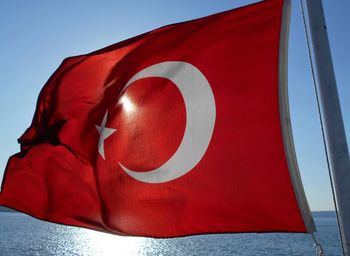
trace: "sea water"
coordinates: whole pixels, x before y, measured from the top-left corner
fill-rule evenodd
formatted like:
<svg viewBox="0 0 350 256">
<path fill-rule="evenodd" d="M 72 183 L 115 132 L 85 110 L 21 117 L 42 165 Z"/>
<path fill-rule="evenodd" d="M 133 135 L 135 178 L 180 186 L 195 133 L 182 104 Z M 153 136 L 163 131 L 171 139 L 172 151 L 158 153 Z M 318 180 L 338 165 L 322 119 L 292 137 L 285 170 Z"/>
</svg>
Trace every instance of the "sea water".
<svg viewBox="0 0 350 256">
<path fill-rule="evenodd" d="M 105 256 L 109 255 L 134 256 L 148 256 L 157 255 L 167 256 L 177 255 L 181 256 L 202 255 L 218 256 L 223 255 L 264 255 L 268 256 L 297 255 L 315 255 L 312 238 L 307 234 L 274 233 L 268 234 L 235 234 L 203 235 L 180 238 L 166 239 L 156 239 L 132 237 L 122 237 L 80 228 L 71 227 L 49 223 L 37 220 L 21 213 L 14 213 L 0 212 L 0 256 L 28 256 L 41 255 L 45 256 L 54 255 L 64 256 L 68 255 Z M 341 250 L 335 216 L 331 214 L 316 214 L 315 219 L 318 231 L 316 236 L 322 245 L 326 256 L 341 255 Z"/>
</svg>

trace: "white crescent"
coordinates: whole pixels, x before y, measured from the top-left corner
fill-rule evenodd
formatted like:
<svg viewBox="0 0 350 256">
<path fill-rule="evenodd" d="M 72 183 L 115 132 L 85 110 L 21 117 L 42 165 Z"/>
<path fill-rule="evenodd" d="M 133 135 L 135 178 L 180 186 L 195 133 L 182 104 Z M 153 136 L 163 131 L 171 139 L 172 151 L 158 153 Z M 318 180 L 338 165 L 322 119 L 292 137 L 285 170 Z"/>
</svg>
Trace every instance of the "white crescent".
<svg viewBox="0 0 350 256">
<path fill-rule="evenodd" d="M 183 97 L 186 110 L 186 126 L 183 138 L 177 150 L 168 161 L 158 168 L 144 172 L 139 172 L 131 170 L 120 163 L 119 164 L 125 172 L 136 180 L 147 183 L 164 183 L 178 178 L 192 170 L 201 160 L 207 149 L 212 136 L 216 117 L 215 99 L 209 83 L 201 71 L 190 63 L 178 61 L 166 61 L 148 67 L 135 74 L 125 85 L 124 90 L 134 82 L 139 79 L 150 77 L 158 77 L 168 79 L 176 85 Z"/>
</svg>

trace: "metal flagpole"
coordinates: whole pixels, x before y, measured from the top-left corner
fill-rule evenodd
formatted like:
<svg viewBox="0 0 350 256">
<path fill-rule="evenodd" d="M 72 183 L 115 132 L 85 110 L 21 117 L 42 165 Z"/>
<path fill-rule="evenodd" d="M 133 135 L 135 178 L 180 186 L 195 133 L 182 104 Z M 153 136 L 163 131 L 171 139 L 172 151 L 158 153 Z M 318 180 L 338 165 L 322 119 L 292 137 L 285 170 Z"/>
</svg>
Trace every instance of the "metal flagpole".
<svg viewBox="0 0 350 256">
<path fill-rule="evenodd" d="M 326 142 L 329 156 L 330 169 L 335 193 L 336 208 L 338 216 L 338 222 L 343 252 L 344 256 L 350 256 L 350 161 L 343 121 L 341 111 L 331 55 L 323 9 L 321 0 L 306 0 L 308 17 L 313 48 L 313 58 L 315 63 L 318 85 L 318 92 L 320 96 L 321 110 L 322 114 L 321 116 L 325 129 Z"/>
</svg>

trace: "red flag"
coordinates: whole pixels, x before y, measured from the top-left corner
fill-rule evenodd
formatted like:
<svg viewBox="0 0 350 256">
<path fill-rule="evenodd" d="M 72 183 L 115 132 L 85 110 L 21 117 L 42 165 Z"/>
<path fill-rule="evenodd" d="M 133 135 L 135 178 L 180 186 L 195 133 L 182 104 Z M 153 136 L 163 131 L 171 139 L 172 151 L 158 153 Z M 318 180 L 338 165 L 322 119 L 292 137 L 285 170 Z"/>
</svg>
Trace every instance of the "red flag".
<svg viewBox="0 0 350 256">
<path fill-rule="evenodd" d="M 169 237 L 208 233 L 239 232 L 314 232 L 314 226 L 299 177 L 292 143 L 285 85 L 287 26 L 289 1 L 270 0 L 188 22 L 167 26 L 88 54 L 65 59 L 44 87 L 39 97 L 33 122 L 20 139 L 21 152 L 11 157 L 6 168 L 0 199 L 0 204 L 29 214 L 40 219 L 120 234 L 160 237 Z"/>
</svg>

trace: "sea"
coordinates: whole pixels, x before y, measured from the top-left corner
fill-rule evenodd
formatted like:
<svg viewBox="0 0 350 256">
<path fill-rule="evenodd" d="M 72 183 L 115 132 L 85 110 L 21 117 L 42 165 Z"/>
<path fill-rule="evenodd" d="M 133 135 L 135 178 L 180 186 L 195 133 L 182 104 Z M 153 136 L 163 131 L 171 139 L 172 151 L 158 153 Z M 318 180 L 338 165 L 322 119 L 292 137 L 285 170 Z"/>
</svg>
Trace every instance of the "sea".
<svg viewBox="0 0 350 256">
<path fill-rule="evenodd" d="M 165 239 L 157 239 L 134 237 L 123 237 L 85 229 L 60 225 L 41 221 L 21 213 L 0 212 L 0 256 L 30 256 L 41 255 L 45 256 L 56 255 L 63 256 L 68 255 L 81 256 L 154 256 L 188 256 L 195 255 L 216 256 L 225 255 L 229 256 L 244 255 L 282 256 L 305 255 L 316 255 L 311 235 L 307 234 L 274 233 L 260 234 L 236 234 L 202 235 L 179 238 Z M 318 231 L 315 236 L 322 246 L 326 256 L 342 255 L 336 220 L 334 212 L 316 212 L 314 216 Z"/>
</svg>

